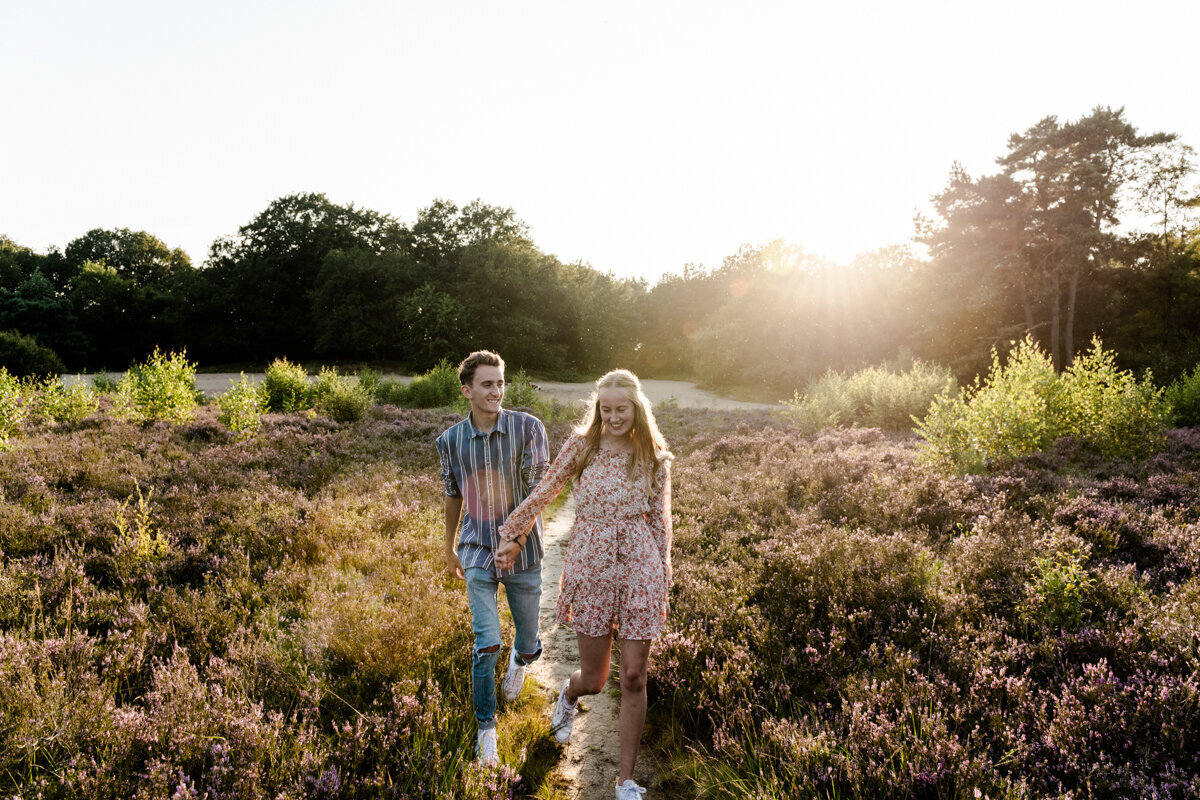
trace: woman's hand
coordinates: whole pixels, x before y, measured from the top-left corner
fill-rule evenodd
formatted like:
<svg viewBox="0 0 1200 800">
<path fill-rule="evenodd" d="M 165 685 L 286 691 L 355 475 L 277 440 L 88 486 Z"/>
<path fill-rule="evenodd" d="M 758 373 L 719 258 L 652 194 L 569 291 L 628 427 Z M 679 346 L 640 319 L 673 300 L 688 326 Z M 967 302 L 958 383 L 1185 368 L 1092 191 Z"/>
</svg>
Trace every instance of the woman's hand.
<svg viewBox="0 0 1200 800">
<path fill-rule="evenodd" d="M 514 566 L 516 557 L 521 550 L 521 546 L 515 541 L 505 541 L 494 553 L 494 560 L 497 568 L 504 570 L 510 569 Z"/>
</svg>

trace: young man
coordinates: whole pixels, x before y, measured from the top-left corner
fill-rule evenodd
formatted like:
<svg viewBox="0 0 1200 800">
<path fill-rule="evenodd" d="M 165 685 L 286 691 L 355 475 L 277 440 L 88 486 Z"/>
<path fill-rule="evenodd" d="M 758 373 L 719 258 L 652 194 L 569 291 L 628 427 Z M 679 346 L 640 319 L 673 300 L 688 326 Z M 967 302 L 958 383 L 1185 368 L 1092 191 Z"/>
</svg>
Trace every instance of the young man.
<svg viewBox="0 0 1200 800">
<path fill-rule="evenodd" d="M 479 351 L 471 353 L 459 366 L 460 390 L 470 402 L 470 415 L 441 434 L 436 441 L 445 489 L 445 556 L 448 570 L 460 580 L 465 580 L 474 634 L 471 693 L 478 724 L 477 757 L 483 764 L 498 764 L 495 712 L 496 708 L 495 670 L 501 647 L 501 632 L 497 601 L 498 587 L 503 582 L 516 631 L 501 689 L 506 700 L 515 700 L 522 690 L 526 666 L 541 656 L 542 648 L 538 635 L 543 547 L 540 517 L 527 537 L 505 544 L 497 531 L 513 509 L 535 488 L 549 464 L 548 444 L 544 425 L 534 416 L 501 408 L 505 389 L 503 360 L 493 352 Z"/>
</svg>

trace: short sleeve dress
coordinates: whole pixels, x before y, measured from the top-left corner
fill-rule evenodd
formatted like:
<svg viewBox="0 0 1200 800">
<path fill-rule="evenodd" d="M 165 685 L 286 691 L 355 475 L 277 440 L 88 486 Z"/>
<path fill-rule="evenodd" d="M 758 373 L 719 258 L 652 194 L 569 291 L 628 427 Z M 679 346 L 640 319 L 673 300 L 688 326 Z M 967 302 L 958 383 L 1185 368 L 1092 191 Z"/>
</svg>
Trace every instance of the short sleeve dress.
<svg viewBox="0 0 1200 800">
<path fill-rule="evenodd" d="M 669 460 L 665 458 L 659 465 L 654 493 L 648 497 L 640 481 L 635 485 L 628 476 L 629 453 L 599 450 L 576 482 L 575 493 L 576 513 L 563 570 L 556 613 L 559 621 L 571 625 L 578 633 L 599 638 L 617 629 L 622 639 L 651 640 L 661 635 L 666 620 L 671 572 L 671 494 Z M 584 437 L 572 434 L 537 487 L 509 516 L 500 533 L 508 539 L 521 535 L 570 480 L 584 445 Z"/>
</svg>

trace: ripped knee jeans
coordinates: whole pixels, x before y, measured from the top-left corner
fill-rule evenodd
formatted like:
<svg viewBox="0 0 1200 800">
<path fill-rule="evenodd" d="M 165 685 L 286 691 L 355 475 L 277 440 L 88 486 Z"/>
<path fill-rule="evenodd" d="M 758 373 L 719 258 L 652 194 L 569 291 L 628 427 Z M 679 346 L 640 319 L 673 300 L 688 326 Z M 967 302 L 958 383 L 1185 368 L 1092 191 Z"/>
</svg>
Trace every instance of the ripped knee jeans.
<svg viewBox="0 0 1200 800">
<path fill-rule="evenodd" d="M 495 727 L 496 693 L 496 668 L 502 649 L 498 602 L 498 585 L 503 584 L 515 627 L 515 646 L 517 653 L 531 654 L 531 658 L 518 658 L 518 663 L 528 665 L 539 658 L 543 649 L 538 634 L 541 588 L 541 562 L 519 573 L 498 578 L 488 569 L 472 567 L 465 569 L 468 601 L 471 613 L 474 638 L 472 665 L 472 697 L 479 730 Z"/>
</svg>

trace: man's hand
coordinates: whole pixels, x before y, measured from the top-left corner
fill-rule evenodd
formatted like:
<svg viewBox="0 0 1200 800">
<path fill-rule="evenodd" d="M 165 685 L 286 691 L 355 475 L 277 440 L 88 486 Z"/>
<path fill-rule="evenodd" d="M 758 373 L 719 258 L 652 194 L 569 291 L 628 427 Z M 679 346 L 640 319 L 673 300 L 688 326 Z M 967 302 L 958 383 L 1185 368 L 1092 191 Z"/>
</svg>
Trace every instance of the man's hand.
<svg viewBox="0 0 1200 800">
<path fill-rule="evenodd" d="M 512 568 L 515 563 L 516 556 L 521 551 L 521 547 L 514 541 L 506 541 L 494 553 L 494 558 L 496 566 L 501 569 L 507 570 Z"/>
<path fill-rule="evenodd" d="M 445 553 L 447 571 L 459 580 L 465 580 L 465 574 L 455 550 L 449 549 Z"/>
</svg>

